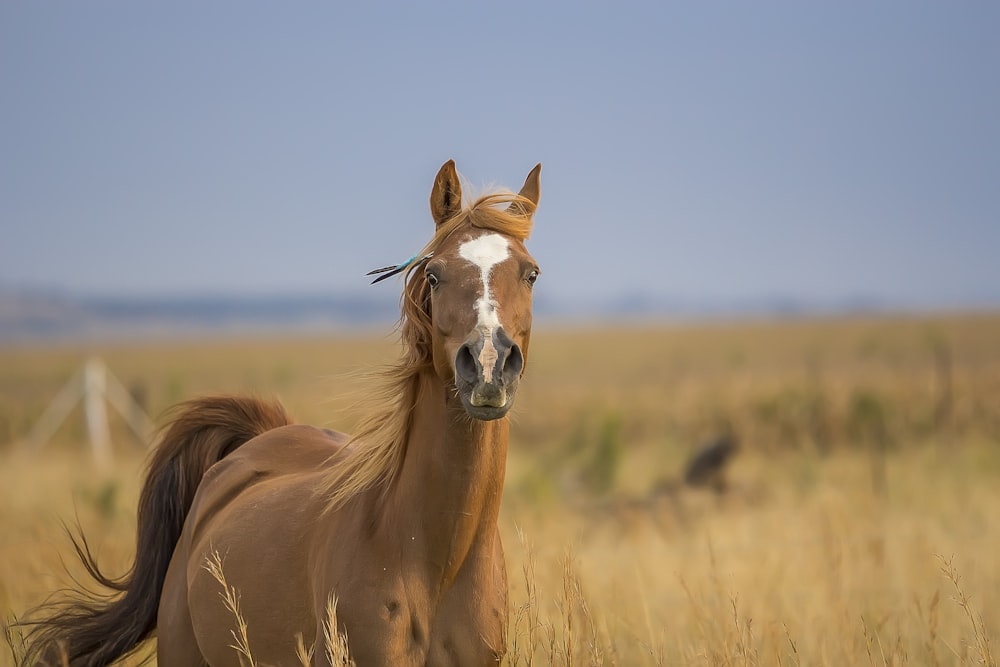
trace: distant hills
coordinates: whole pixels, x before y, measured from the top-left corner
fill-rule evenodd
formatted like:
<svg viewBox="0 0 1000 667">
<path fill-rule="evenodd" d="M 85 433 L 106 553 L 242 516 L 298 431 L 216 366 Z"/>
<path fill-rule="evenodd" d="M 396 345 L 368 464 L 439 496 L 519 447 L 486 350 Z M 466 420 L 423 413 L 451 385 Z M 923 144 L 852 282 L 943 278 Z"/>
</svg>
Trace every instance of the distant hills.
<svg viewBox="0 0 1000 667">
<path fill-rule="evenodd" d="M 86 340 L 242 333 L 299 332 L 392 327 L 399 314 L 398 294 L 303 295 L 140 297 L 81 296 L 59 291 L 0 289 L 0 341 Z M 748 317 L 779 317 L 932 310 L 916 304 L 891 304 L 868 298 L 854 298 L 826 304 L 783 298 L 705 302 L 657 297 L 636 293 L 602 301 L 567 301 L 539 295 L 535 304 L 536 318 L 553 322 L 572 320 L 609 321 L 652 319 L 682 320 Z M 997 308 L 995 303 L 970 306 L 975 309 Z"/>
<path fill-rule="evenodd" d="M 313 295 L 271 296 L 198 296 L 142 298 L 136 297 L 88 297 L 56 292 L 0 290 L 0 340 L 90 339 L 209 334 L 239 331 L 301 331 L 359 327 L 384 322 L 389 326 L 398 316 L 398 301 L 358 296 L 317 296 Z"/>
</svg>

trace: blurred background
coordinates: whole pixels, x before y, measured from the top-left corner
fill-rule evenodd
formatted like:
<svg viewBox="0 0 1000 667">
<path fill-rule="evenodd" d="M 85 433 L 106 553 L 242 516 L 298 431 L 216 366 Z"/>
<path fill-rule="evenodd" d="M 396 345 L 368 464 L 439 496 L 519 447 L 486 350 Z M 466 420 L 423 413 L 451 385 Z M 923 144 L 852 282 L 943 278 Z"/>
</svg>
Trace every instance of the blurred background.
<svg viewBox="0 0 1000 667">
<path fill-rule="evenodd" d="M 0 4 L 0 612 L 19 615 L 69 578 L 59 521 L 77 517 L 114 571 L 128 569 L 142 468 L 153 426 L 169 405 L 208 391 L 278 394 L 300 420 L 350 431 L 358 371 L 394 359 L 399 282 L 369 286 L 366 271 L 411 257 L 430 237 L 428 197 L 437 168 L 454 158 L 470 192 L 519 187 L 531 167 L 542 162 L 542 198 L 529 248 L 540 263 L 532 357 L 513 421 L 503 523 L 513 581 L 510 663 L 671 664 L 993 664 L 1000 635 L 1000 489 L 1000 124 L 1000 8 L 992 4 L 752 3 L 533 3 L 333 4 L 93 2 Z"/>
<path fill-rule="evenodd" d="M 125 314 L 200 300 L 208 317 L 268 296 L 292 311 L 273 315 L 279 323 L 294 319 L 309 298 L 320 300 L 308 314 L 332 322 L 353 321 L 370 304 L 395 305 L 391 290 L 365 290 L 366 270 L 409 257 L 428 237 L 427 197 L 436 168 L 453 157 L 473 188 L 518 187 L 535 162 L 543 162 L 544 199 L 532 248 L 546 272 L 538 307 L 563 315 L 698 315 L 709 313 L 995 306 L 1000 300 L 996 185 L 1000 162 L 997 8 L 979 3 L 959 10 L 933 2 L 891 7 L 852 2 L 803 7 L 788 3 L 689 5 L 577 3 L 570 5 L 444 3 L 413 7 L 339 3 L 289 10 L 264 3 L 190 3 L 157 7 L 101 2 L 81 5 L 18 3 L 0 7 L 0 148 L 1 288 L 4 296 L 3 334 L 34 332 L 7 320 L 11 302 L 64 299 L 102 322 Z"/>
</svg>

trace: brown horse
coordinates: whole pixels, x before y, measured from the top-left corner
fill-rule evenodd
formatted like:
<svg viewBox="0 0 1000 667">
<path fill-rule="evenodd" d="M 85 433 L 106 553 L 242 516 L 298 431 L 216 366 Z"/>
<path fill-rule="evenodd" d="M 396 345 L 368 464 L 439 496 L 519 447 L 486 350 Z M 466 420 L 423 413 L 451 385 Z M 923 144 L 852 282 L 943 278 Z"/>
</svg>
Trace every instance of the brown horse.
<svg viewBox="0 0 1000 667">
<path fill-rule="evenodd" d="M 532 286 L 540 270 L 525 248 L 539 196 L 540 164 L 532 170 L 519 194 L 491 193 L 464 207 L 455 163 L 448 161 L 436 176 L 430 200 L 436 231 L 426 249 L 407 265 L 401 318 L 402 358 L 383 374 L 371 413 L 355 437 L 291 422 L 280 405 L 238 396 L 195 399 L 178 407 L 152 457 L 138 507 L 137 552 L 132 570 L 120 580 L 102 575 L 83 538 L 74 544 L 95 580 L 116 592 L 106 597 L 79 595 L 47 606 L 26 622 L 29 650 L 24 664 L 106 665 L 133 651 L 155 631 L 159 666 L 239 665 L 246 660 L 234 646 L 236 621 L 211 570 L 213 562 L 238 595 L 250 653 L 257 665 L 300 665 L 296 639 L 315 646 L 314 665 L 332 664 L 323 646 L 328 605 L 335 596 L 338 629 L 357 665 L 481 665 L 498 663 L 505 651 L 507 588 L 504 558 L 497 525 L 505 468 L 510 409 L 527 360 L 532 314 Z"/>
</svg>

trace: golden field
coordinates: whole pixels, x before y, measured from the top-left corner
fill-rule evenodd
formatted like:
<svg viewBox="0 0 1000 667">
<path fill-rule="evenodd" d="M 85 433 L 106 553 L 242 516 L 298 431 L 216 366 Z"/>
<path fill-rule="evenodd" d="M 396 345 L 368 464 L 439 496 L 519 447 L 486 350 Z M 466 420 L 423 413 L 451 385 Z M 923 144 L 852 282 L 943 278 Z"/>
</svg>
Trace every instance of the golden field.
<svg viewBox="0 0 1000 667">
<path fill-rule="evenodd" d="M 921 665 L 996 664 L 1000 649 L 1000 314 L 583 327 L 536 328 L 525 380 L 515 410 L 501 529 L 507 551 L 512 600 L 507 663 L 514 665 Z M 125 385 L 143 394 L 150 415 L 200 393 L 245 392 L 279 396 L 298 420 L 348 431 L 356 421 L 352 396 L 364 390 L 355 373 L 395 357 L 395 336 L 379 334 L 76 345 L 0 346 L 0 612 L 8 621 L 81 574 L 61 525 L 79 521 L 104 565 L 117 574 L 128 568 L 144 451 L 111 410 L 115 464 L 104 472 L 92 466 L 79 407 L 41 450 L 31 451 L 24 438 L 59 390 L 90 356 L 99 356 Z M 704 441 L 732 432 L 741 442 L 723 492 L 685 487 L 680 481 L 685 461 Z M 9 651 L 0 653 L 0 665 L 14 664 Z"/>
</svg>

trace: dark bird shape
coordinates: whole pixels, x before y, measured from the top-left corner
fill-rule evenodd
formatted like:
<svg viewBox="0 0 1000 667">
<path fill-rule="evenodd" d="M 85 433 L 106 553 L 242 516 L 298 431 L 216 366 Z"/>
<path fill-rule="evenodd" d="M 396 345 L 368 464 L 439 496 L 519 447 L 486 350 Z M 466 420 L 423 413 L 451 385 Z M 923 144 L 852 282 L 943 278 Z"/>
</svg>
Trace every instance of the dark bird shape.
<svg viewBox="0 0 1000 667">
<path fill-rule="evenodd" d="M 726 489 L 725 470 L 732 458 L 738 450 L 738 440 L 733 436 L 726 435 L 713 439 L 701 447 L 689 460 L 685 467 L 684 480 L 685 484 L 694 487 L 708 487 L 722 494 Z"/>
</svg>

